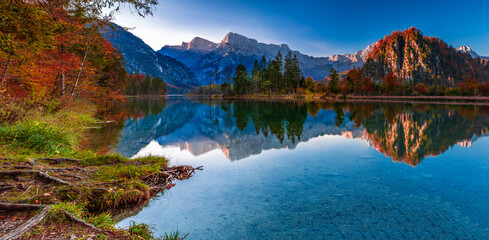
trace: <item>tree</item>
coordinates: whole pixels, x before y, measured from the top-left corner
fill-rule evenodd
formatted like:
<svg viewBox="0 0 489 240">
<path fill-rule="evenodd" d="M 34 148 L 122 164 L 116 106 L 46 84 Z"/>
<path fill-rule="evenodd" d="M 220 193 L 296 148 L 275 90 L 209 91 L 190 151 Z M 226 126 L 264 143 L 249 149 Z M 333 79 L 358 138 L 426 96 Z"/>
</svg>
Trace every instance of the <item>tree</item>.
<svg viewBox="0 0 489 240">
<path fill-rule="evenodd" d="M 385 88 L 384 93 L 388 94 L 389 95 L 393 95 L 398 94 L 400 84 L 396 75 L 392 72 L 388 73 L 383 79 Z"/>
<path fill-rule="evenodd" d="M 460 95 L 471 95 L 469 96 L 477 95 L 477 82 L 474 80 L 469 78 L 462 82 L 461 82 L 458 84 L 459 92 Z"/>
<path fill-rule="evenodd" d="M 294 87 L 293 80 L 294 82 L 294 73 L 293 75 L 294 68 L 292 60 L 292 55 L 290 51 L 289 51 L 285 58 L 284 67 L 284 72 L 283 76 L 284 82 L 284 88 L 287 88 L 291 86 Z"/>
<path fill-rule="evenodd" d="M 300 68 L 299 61 L 296 56 L 295 54 L 292 60 L 292 66 L 291 64 L 292 70 L 291 84 L 294 89 L 294 93 L 296 88 L 300 87 L 301 83 L 303 79 L 303 74 Z"/>
<path fill-rule="evenodd" d="M 252 71 L 252 90 L 255 94 L 256 93 L 258 92 L 260 79 L 261 71 L 259 64 L 257 60 L 255 60 L 254 65 Z"/>
<path fill-rule="evenodd" d="M 113 46 L 102 37 L 101 29 L 109 23 L 109 18 L 104 17 L 103 10 L 112 9 L 118 10 L 121 4 L 125 4 L 142 16 L 152 14 L 152 7 L 157 4 L 157 0 L 54 0 L 36 1 L 10 0 L 0 2 L 0 67 L 0 94 L 9 97 L 29 97 L 36 101 L 42 101 L 57 98 L 68 100 L 75 98 L 84 98 L 92 100 L 97 100 L 120 97 L 119 92 L 125 81 L 125 71 L 122 65 L 122 57 Z"/>
<path fill-rule="evenodd" d="M 247 71 L 245 66 L 241 64 L 239 64 L 236 69 L 235 72 L 235 77 L 233 78 L 234 84 L 234 89 L 235 93 L 239 95 L 246 94 L 249 88 L 249 82 L 248 71 Z"/>
<path fill-rule="evenodd" d="M 333 68 L 330 69 L 330 73 L 329 75 L 330 81 L 328 84 L 328 89 L 331 93 L 335 95 L 339 93 L 339 86 L 338 88 L 339 79 L 338 75 L 335 69 Z"/>
<path fill-rule="evenodd" d="M 306 85 L 306 89 L 311 92 L 315 92 L 317 87 L 317 85 L 311 77 L 307 77 L 305 80 Z"/>
</svg>

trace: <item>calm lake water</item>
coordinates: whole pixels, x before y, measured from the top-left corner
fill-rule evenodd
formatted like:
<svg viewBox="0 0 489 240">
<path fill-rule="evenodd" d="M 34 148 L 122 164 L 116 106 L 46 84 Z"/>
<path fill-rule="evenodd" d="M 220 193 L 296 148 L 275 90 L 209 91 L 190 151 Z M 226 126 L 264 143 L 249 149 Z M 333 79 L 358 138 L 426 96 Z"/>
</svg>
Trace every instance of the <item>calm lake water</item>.
<svg viewBox="0 0 489 240">
<path fill-rule="evenodd" d="M 187 239 L 489 239 L 489 137 L 489 107 L 475 106 L 422 105 L 402 104 L 330 104 L 318 103 L 218 101 L 202 100 L 193 101 L 183 98 L 171 98 L 164 100 L 138 100 L 117 104 L 108 115 L 118 122 L 98 130 L 92 141 L 92 149 L 103 152 L 114 151 L 128 157 L 159 155 L 168 157 L 174 165 L 186 164 L 205 167 L 188 180 L 178 181 L 175 187 L 161 194 L 135 215 L 122 220 L 117 226 L 127 227 L 131 221 L 152 225 L 159 234 L 176 230 L 190 234 Z"/>
</svg>

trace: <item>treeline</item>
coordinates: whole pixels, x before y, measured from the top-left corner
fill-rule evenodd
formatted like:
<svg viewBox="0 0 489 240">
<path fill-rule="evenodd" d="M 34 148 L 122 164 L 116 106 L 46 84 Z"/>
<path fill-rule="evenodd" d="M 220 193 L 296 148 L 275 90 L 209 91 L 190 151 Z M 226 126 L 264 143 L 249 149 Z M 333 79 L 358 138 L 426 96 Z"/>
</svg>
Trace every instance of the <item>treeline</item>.
<svg viewBox="0 0 489 240">
<path fill-rule="evenodd" d="M 135 11 L 141 15 L 151 14 L 151 9 L 158 2 L 151 0 L 92 0 L 88 1 L 72 0 L 48 0 L 38 1 L 10 0 L 0 2 L 0 100 L 27 99 L 32 102 L 44 102 L 54 100 L 58 103 L 78 99 L 100 102 L 121 97 L 127 75 L 123 65 L 123 57 L 110 43 L 102 37 L 101 29 L 107 29 L 109 18 L 102 13 L 105 8 L 128 3 Z"/>
<path fill-rule="evenodd" d="M 458 83 L 456 87 L 448 87 L 444 85 L 429 85 L 425 83 L 420 83 L 408 82 L 398 77 L 392 72 L 381 78 L 381 80 L 373 81 L 371 77 L 365 71 L 365 69 L 352 69 L 340 80 L 338 75 L 334 69 L 331 69 L 329 78 L 330 80 L 327 86 L 327 93 L 331 95 L 341 94 L 344 95 L 385 95 L 408 96 L 489 96 L 489 83 L 478 83 L 472 79 L 467 79 L 464 81 Z"/>
<path fill-rule="evenodd" d="M 125 94 L 130 95 L 161 95 L 167 93 L 167 89 L 166 85 L 162 79 L 158 77 L 151 77 L 150 75 L 146 75 L 137 73 L 133 74 L 128 74 L 126 78 L 125 85 Z"/>
<path fill-rule="evenodd" d="M 244 65 L 240 64 L 236 67 L 234 77 L 232 78 L 233 84 L 229 81 L 220 85 L 212 85 L 204 86 L 194 89 L 192 93 L 203 94 L 215 94 L 234 95 L 257 94 L 288 94 L 295 93 L 306 86 L 306 82 L 300 69 L 299 62 L 296 55 L 292 56 L 292 52 L 289 52 L 284 59 L 280 51 L 273 60 L 267 60 L 264 56 L 260 61 L 256 60 L 250 73 Z"/>
</svg>

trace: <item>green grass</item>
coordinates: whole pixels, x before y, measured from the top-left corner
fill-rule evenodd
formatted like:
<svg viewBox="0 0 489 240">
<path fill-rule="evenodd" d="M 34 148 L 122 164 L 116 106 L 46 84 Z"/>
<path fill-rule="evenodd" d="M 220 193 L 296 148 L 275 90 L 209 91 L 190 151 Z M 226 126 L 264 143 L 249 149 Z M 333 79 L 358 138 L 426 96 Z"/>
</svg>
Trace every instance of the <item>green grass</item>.
<svg viewBox="0 0 489 240">
<path fill-rule="evenodd" d="M 169 233 L 165 233 L 165 234 L 162 239 L 165 240 L 182 240 L 186 238 L 189 234 L 190 233 L 185 234 L 181 233 L 177 230 L 175 231 L 173 233 L 173 231 Z"/>
<path fill-rule="evenodd" d="M 79 143 L 85 135 L 88 126 L 92 126 L 97 120 L 93 115 L 95 109 L 90 104 L 82 103 L 74 103 L 63 108 L 46 106 L 44 107 L 24 107 L 27 109 L 17 109 L 23 107 L 23 105 L 14 105 L 2 106 L 3 101 L 0 101 L 0 116 L 20 115 L 16 118 L 0 118 L 0 156 L 32 157 L 33 156 L 67 156 L 80 155 L 77 149 Z M 23 112 L 19 115 L 15 112 Z M 88 155 L 85 152 L 81 155 Z"/>
<path fill-rule="evenodd" d="M 28 122 L 18 124 L 11 126 L 5 126 L 7 125 L 0 126 L 0 141 L 7 143 L 16 148 L 20 148 L 33 149 L 39 152 L 59 154 L 62 153 L 67 153 L 71 151 L 76 141 L 73 137 L 59 129 L 56 128 L 45 123 L 41 123 L 34 121 L 26 121 Z"/>
<path fill-rule="evenodd" d="M 59 221 L 61 223 L 67 220 L 63 210 L 100 228 L 114 230 L 115 223 L 110 213 L 112 211 L 138 204 L 149 199 L 151 192 L 149 186 L 143 181 L 167 167 L 168 161 L 162 157 L 151 156 L 133 159 L 126 158 L 118 154 L 104 155 L 98 155 L 90 151 L 80 150 L 79 145 L 85 136 L 87 128 L 99 120 L 93 117 L 94 110 L 90 104 L 79 103 L 61 108 L 57 105 L 21 109 L 22 105 L 2 105 L 0 100 L 0 157 L 14 158 L 7 160 L 0 160 L 7 162 L 25 162 L 31 158 L 56 157 L 64 157 L 82 159 L 80 163 L 63 163 L 55 166 L 60 167 L 72 166 L 85 168 L 90 173 L 86 184 L 67 186 L 56 186 L 56 188 L 37 188 L 33 187 L 26 191 L 19 191 L 6 195 L 1 199 L 13 202 L 25 200 L 29 203 L 43 202 L 54 199 L 62 202 L 52 205 L 45 222 Z M 178 231 L 167 234 L 163 237 L 155 238 L 150 228 L 143 224 L 133 224 L 127 232 L 135 239 L 139 239 L 138 235 L 146 239 L 184 239 Z M 43 230 L 43 225 L 28 234 L 39 235 Z M 99 234 L 94 239 L 109 239 L 105 234 Z M 41 192 L 50 192 L 45 197 Z"/>
<path fill-rule="evenodd" d="M 141 239 L 141 238 L 145 239 L 166 240 L 184 240 L 189 234 L 190 233 L 184 234 L 182 233 L 177 230 L 169 233 L 165 233 L 164 236 L 155 237 L 153 231 L 152 227 L 148 225 L 143 223 L 137 224 L 135 222 L 131 222 L 131 224 L 129 228 L 128 227 L 128 231 L 131 235 L 133 239 Z"/>
</svg>

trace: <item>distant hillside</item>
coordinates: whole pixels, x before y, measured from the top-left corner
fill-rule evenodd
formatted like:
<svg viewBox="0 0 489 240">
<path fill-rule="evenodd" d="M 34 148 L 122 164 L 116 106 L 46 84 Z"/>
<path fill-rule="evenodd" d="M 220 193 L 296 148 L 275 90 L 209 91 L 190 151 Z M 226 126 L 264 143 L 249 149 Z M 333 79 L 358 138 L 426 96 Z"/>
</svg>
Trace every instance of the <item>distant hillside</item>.
<svg viewBox="0 0 489 240">
<path fill-rule="evenodd" d="M 329 57 L 312 57 L 290 49 L 287 44 L 265 44 L 235 33 L 228 33 L 219 44 L 197 37 L 188 43 L 185 42 L 178 46 L 165 46 L 157 52 L 174 58 L 186 64 L 195 74 L 202 85 L 207 85 L 210 81 L 213 83 L 223 83 L 229 76 L 234 74 L 235 67 L 241 63 L 246 66 L 249 71 L 252 67 L 255 60 L 260 60 L 263 56 L 270 60 L 274 58 L 280 50 L 284 57 L 289 51 L 296 55 L 299 61 L 301 69 L 305 77 L 309 76 L 317 80 L 322 79 L 329 75 L 329 70 L 333 67 L 339 71 L 343 71 L 362 66 L 366 58 L 368 53 L 373 48 L 373 44 L 364 49 L 353 54 L 337 55 L 333 55 Z M 214 72 L 217 68 L 218 75 L 214 77 Z"/>
<path fill-rule="evenodd" d="M 181 89 L 191 89 L 199 85 L 197 79 L 192 71 L 184 64 L 173 58 L 159 54 L 137 37 L 120 26 L 113 24 L 113 27 L 109 27 L 106 34 L 103 35 L 116 47 L 120 50 L 124 57 L 126 70 L 130 73 L 138 72 L 161 78 L 167 83 L 170 91 Z"/>
<path fill-rule="evenodd" d="M 469 77 L 479 82 L 485 82 L 489 81 L 489 66 L 488 61 L 477 58 L 473 58 L 471 53 L 459 52 L 440 39 L 435 37 L 426 37 L 417 29 L 413 27 L 404 31 L 395 31 L 391 34 L 378 41 L 373 50 L 369 52 L 367 61 L 364 66 L 364 71 L 377 80 L 391 72 L 395 73 L 398 77 L 408 82 L 433 84 L 453 86 Z"/>
</svg>

